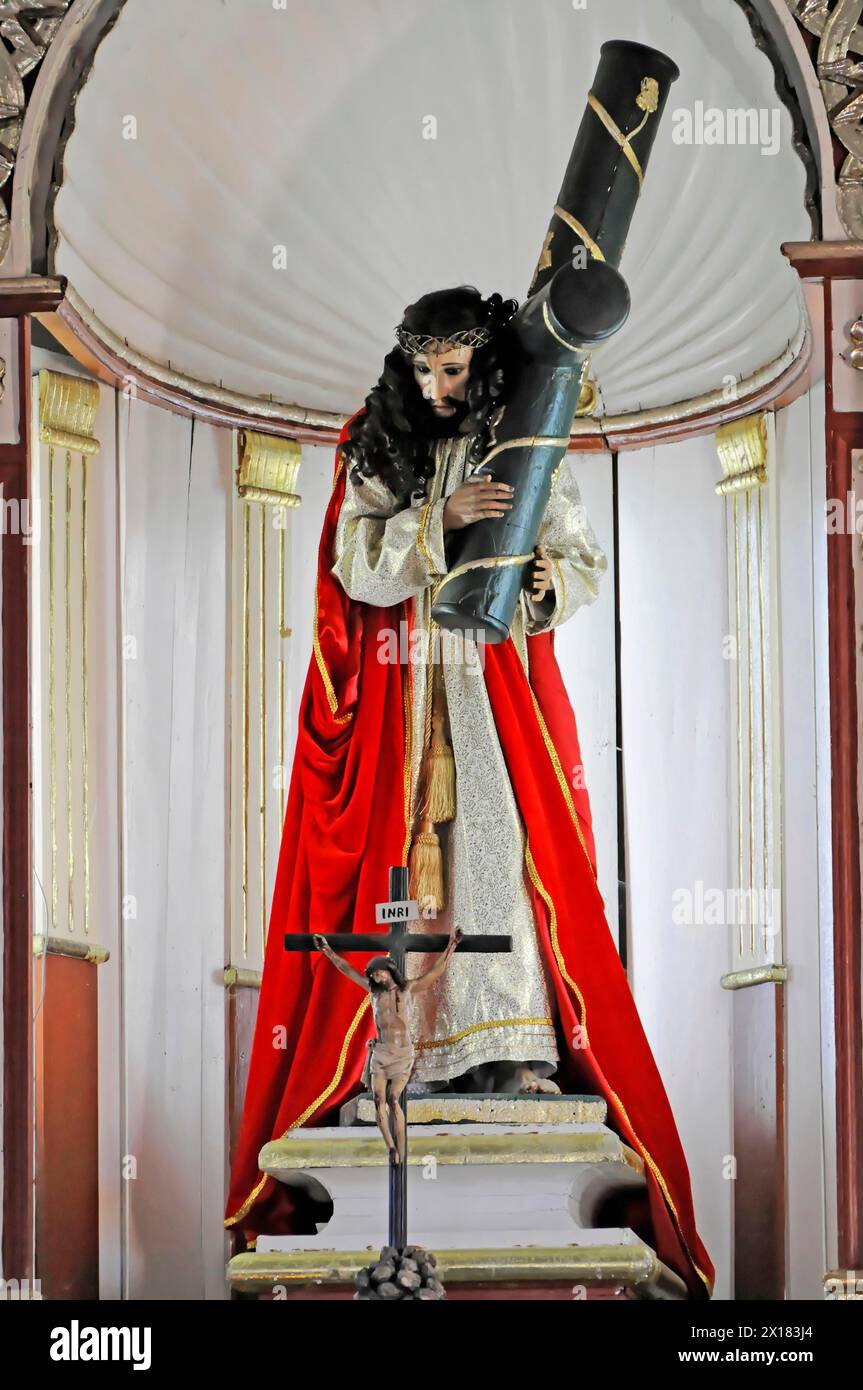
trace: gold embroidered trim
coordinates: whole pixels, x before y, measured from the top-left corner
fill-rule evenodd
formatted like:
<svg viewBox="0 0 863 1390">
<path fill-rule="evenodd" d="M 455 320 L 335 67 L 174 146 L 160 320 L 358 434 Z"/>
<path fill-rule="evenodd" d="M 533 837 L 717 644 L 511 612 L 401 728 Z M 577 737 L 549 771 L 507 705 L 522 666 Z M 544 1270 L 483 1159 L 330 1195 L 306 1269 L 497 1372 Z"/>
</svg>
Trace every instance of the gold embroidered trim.
<svg viewBox="0 0 863 1390">
<path fill-rule="evenodd" d="M 439 573 L 427 548 L 425 540 L 425 530 L 430 509 L 434 505 L 435 499 L 433 499 L 426 504 L 421 514 L 417 538 L 418 547 L 430 573 L 435 576 Z"/>
<path fill-rule="evenodd" d="M 335 721 L 341 724 L 346 724 L 351 721 L 353 716 L 351 712 L 342 715 L 338 715 L 338 702 L 333 685 L 319 642 L 318 619 L 318 583 L 316 579 L 315 590 L 313 629 L 313 647 L 316 663 L 323 683 L 328 704 Z M 341 453 L 338 460 L 333 483 L 333 491 L 338 483 L 344 463 Z"/>
<path fill-rule="evenodd" d="M 598 244 L 590 235 L 578 219 L 560 205 L 556 205 L 553 212 L 572 229 L 585 244 L 593 257 L 600 261 L 605 261 L 604 255 Z"/>
<path fill-rule="evenodd" d="M 320 1095 L 308 1106 L 296 1120 L 292 1122 L 279 1138 L 284 1140 L 292 1129 L 301 1127 L 311 1116 L 331 1095 L 339 1083 L 343 1074 L 349 1047 L 363 1014 L 370 1005 L 370 996 L 366 994 L 345 1035 L 335 1073 L 330 1083 Z M 234 1225 L 246 1215 L 271 1176 L 265 1173 L 252 1192 L 235 1214 L 224 1221 L 225 1228 Z"/>
<path fill-rule="evenodd" d="M 439 1048 L 458 1042 L 469 1036 L 479 1032 L 508 1027 L 546 1025 L 553 1029 L 553 1020 L 548 1017 L 528 1017 L 508 1019 L 499 1021 L 490 1021 L 469 1026 L 458 1033 L 449 1037 L 415 1044 L 415 1051 L 421 1051 Z"/>
<path fill-rule="evenodd" d="M 559 943 L 557 915 L 552 898 L 548 893 L 540 877 L 527 840 L 525 850 L 525 861 L 532 884 L 543 899 L 549 914 L 552 947 L 561 975 L 577 997 L 581 1011 L 580 1025 L 586 1045 L 588 1041 L 586 1010 L 586 1003 L 576 982 L 568 973 Z"/>
<path fill-rule="evenodd" d="M 586 1004 L 579 988 L 566 969 L 559 943 L 556 913 L 553 902 L 540 878 L 528 842 L 525 852 L 525 860 L 531 880 L 544 902 L 549 913 L 551 938 L 554 954 L 563 978 L 576 995 L 581 1009 L 580 1025 L 586 1047 L 590 1046 L 587 1025 Z M 610 1095 L 632 1134 L 637 1148 L 655 1176 L 668 1206 L 673 1216 L 681 1242 L 692 1265 L 707 1288 L 708 1293 L 712 1293 L 712 1286 L 694 1258 L 683 1233 L 679 1215 L 661 1172 L 649 1152 L 639 1139 L 626 1110 L 617 1093 L 609 1086 Z"/>
<path fill-rule="evenodd" d="M 403 665 L 402 677 L 405 745 L 403 783 L 405 814 L 405 837 L 403 845 L 402 865 L 407 867 L 412 835 L 412 798 L 411 794 L 413 743 L 413 704 L 411 664 L 408 662 Z"/>
<path fill-rule="evenodd" d="M 643 170 L 637 157 L 629 142 L 629 137 L 625 136 L 606 109 L 591 91 L 588 95 L 588 103 L 612 137 L 618 144 L 637 176 L 640 185 L 643 185 Z M 638 129 L 642 128 L 647 118 L 647 114 Z"/>
<path fill-rule="evenodd" d="M 551 738 L 533 689 L 528 683 L 534 709 L 545 745 L 554 768 L 555 773 L 580 842 L 591 869 L 591 873 L 596 877 L 586 845 L 578 816 L 571 795 L 570 789 L 562 768 L 559 756 Z"/>
<path fill-rule="evenodd" d="M 661 1172 L 649 1152 L 639 1139 L 634 1129 L 623 1104 L 615 1091 L 609 1086 L 610 1094 L 621 1113 L 635 1140 L 636 1145 L 653 1173 L 660 1187 L 669 1208 L 674 1218 L 680 1240 L 693 1267 L 705 1285 L 709 1294 L 712 1294 L 712 1285 L 695 1260 L 684 1235 L 678 1213 Z"/>
<path fill-rule="evenodd" d="M 561 613 L 565 610 L 566 596 L 566 591 L 565 580 L 562 566 L 559 559 L 553 559 L 553 568 L 557 576 L 560 588 L 558 603 L 559 609 Z"/>
</svg>

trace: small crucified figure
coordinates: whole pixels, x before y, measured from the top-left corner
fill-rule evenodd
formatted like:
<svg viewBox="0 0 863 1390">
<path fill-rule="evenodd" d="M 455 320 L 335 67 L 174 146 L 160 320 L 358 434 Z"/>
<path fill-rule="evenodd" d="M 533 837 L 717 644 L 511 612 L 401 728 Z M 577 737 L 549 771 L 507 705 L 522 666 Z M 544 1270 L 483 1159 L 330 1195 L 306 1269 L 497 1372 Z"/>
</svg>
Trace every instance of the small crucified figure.
<svg viewBox="0 0 863 1390">
<path fill-rule="evenodd" d="M 462 937 L 461 929 L 455 928 L 448 944 L 431 967 L 415 979 L 408 981 L 390 956 L 382 956 L 371 959 L 363 976 L 335 952 L 321 935 L 314 935 L 314 946 L 331 961 L 342 974 L 370 992 L 377 1036 L 368 1043 L 371 1052 L 369 1070 L 378 1126 L 395 1163 L 401 1163 L 405 1150 L 405 1119 L 401 1098 L 414 1068 L 415 1052 L 406 1017 L 406 997 L 424 991 L 442 976 Z"/>
</svg>

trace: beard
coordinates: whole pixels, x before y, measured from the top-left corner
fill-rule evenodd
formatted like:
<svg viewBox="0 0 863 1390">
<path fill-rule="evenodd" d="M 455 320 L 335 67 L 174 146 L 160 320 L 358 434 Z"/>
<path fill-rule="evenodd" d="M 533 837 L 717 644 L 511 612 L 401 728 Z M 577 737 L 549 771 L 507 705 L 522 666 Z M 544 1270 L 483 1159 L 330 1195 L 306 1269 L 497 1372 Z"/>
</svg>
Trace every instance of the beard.
<svg viewBox="0 0 863 1390">
<path fill-rule="evenodd" d="M 438 415 L 429 404 L 425 401 L 428 435 L 435 439 L 452 436 L 460 432 L 460 427 L 468 416 L 468 402 L 450 399 L 450 403 L 455 407 L 453 414 L 445 416 Z"/>
</svg>

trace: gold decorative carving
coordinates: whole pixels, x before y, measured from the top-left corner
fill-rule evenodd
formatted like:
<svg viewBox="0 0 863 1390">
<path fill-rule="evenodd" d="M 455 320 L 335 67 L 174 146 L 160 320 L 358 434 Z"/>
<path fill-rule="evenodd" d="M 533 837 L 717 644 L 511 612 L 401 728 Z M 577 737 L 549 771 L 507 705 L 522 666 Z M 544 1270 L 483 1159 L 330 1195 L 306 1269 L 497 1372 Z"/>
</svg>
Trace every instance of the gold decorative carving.
<svg viewBox="0 0 863 1390">
<path fill-rule="evenodd" d="M 239 459 L 237 474 L 238 494 L 248 502 L 254 501 L 280 507 L 297 507 L 302 499 L 294 492 L 302 456 L 302 447 L 298 441 L 269 435 L 255 431 L 243 431 L 238 435 Z"/>
<path fill-rule="evenodd" d="M 57 682 L 61 680 L 65 756 L 66 926 L 73 946 L 76 929 L 75 888 L 80 874 L 83 906 L 82 928 L 85 939 L 90 931 L 90 904 L 88 582 L 88 460 L 101 450 L 94 433 L 100 395 L 97 381 L 45 370 L 39 373 L 39 441 L 47 445 L 46 478 L 48 501 L 47 629 L 48 735 L 48 845 L 52 926 L 59 924 L 58 863 L 58 799 L 59 771 L 57 725 Z M 55 477 L 55 451 L 61 449 L 65 457 L 62 492 Z M 80 651 L 79 678 L 73 679 L 73 651 Z M 73 538 L 73 517 L 79 512 L 72 499 L 80 502 L 80 527 Z M 73 614 L 80 602 L 80 629 L 73 633 Z M 80 767 L 80 798 L 75 789 L 75 767 Z M 63 588 L 58 592 L 58 560 L 62 568 Z M 63 663 L 58 662 L 58 639 L 63 643 Z M 80 806 L 81 826 L 77 824 L 76 798 Z M 73 455 L 80 456 L 80 469 L 73 464 Z"/>
<path fill-rule="evenodd" d="M 768 965 L 731 972 L 720 977 L 720 986 L 726 990 L 735 990 L 768 983 L 779 983 L 784 984 L 787 980 L 787 967 L 780 965 Z"/>
<path fill-rule="evenodd" d="M 231 966 L 224 969 L 224 984 L 226 988 L 236 987 L 241 988 L 260 989 L 262 978 L 262 972 Z"/>
<path fill-rule="evenodd" d="M 721 427 L 715 439 L 724 477 L 714 490 L 727 501 L 729 549 L 729 606 L 735 677 L 734 709 L 736 729 L 736 887 L 725 897 L 726 922 L 737 926 L 733 971 L 722 979 L 723 988 L 738 988 L 784 977 L 781 972 L 781 897 L 778 866 L 781 861 L 781 808 L 778 786 L 778 717 L 772 694 L 777 688 L 775 549 L 770 540 L 775 527 L 776 497 L 769 467 L 770 435 L 768 415 L 763 412 Z"/>
<path fill-rule="evenodd" d="M 620 147 L 624 155 L 638 178 L 639 186 L 643 186 L 643 170 L 639 160 L 630 143 L 630 139 L 641 130 L 649 117 L 650 112 L 646 110 L 642 123 L 629 135 L 624 134 L 605 107 L 591 91 L 588 95 L 588 104 L 600 120 L 610 135 Z"/>
<path fill-rule="evenodd" d="M 282 642 L 291 635 L 286 605 L 287 521 L 284 509 L 297 507 L 302 500 L 295 491 L 303 450 L 299 441 L 250 430 L 237 432 L 236 485 L 241 504 L 235 562 L 239 584 L 236 591 L 239 607 L 238 652 L 241 680 L 236 693 L 240 706 L 238 775 L 240 847 L 238 917 L 241 922 L 241 939 L 232 945 L 238 950 L 247 974 L 251 947 L 250 912 L 257 918 L 261 952 L 265 952 L 268 920 L 268 850 L 273 826 L 271 790 L 277 793 L 279 820 L 285 820 L 285 722 L 287 711 L 287 657 Z M 268 711 L 270 691 L 275 692 L 278 715 L 274 736 Z M 273 736 L 279 754 L 275 770 L 271 764 Z M 253 525 L 251 504 L 261 504 Z M 256 855 L 252 847 L 252 837 L 257 838 Z"/>
<path fill-rule="evenodd" d="M 637 106 L 646 113 L 653 114 L 658 110 L 660 90 L 657 80 L 646 76 L 642 81 L 640 94 L 636 99 Z"/>
<path fill-rule="evenodd" d="M 80 377 L 43 370 L 39 372 L 40 400 L 40 437 L 43 442 L 86 455 L 96 455 L 100 449 L 100 443 L 94 436 L 95 421 L 99 403 L 99 386 L 97 382 Z"/>
<path fill-rule="evenodd" d="M 559 205 L 555 205 L 554 214 L 568 226 L 583 241 L 593 258 L 604 262 L 605 258 L 600 246 L 590 235 L 582 223 L 570 212 Z"/>
<path fill-rule="evenodd" d="M 543 245 L 531 282 L 533 284 L 541 272 L 552 265 L 551 246 L 554 235 L 554 229 L 549 229 L 546 235 Z"/>
<path fill-rule="evenodd" d="M 30 87 L 25 94 L 23 80 L 42 60 L 68 10 L 71 0 L 11 0 L 5 0 L 0 9 L 0 105 L 3 123 L 3 135 L 0 147 L 0 188 L 7 183 L 14 171 Z M 5 260 L 10 244 L 10 222 L 4 202 L 0 198 L 0 264 Z"/>
<path fill-rule="evenodd" d="M 41 956 L 47 954 L 54 954 L 77 959 L 98 965 L 106 963 L 110 957 L 110 951 L 106 948 L 83 941 L 59 937 L 38 934 L 33 937 L 32 947 L 34 956 Z"/>
<path fill-rule="evenodd" d="M 860 315 L 850 326 L 847 331 L 852 346 L 839 355 L 855 370 L 863 371 L 863 315 Z"/>
<path fill-rule="evenodd" d="M 766 416 L 763 412 L 720 427 L 716 434 L 716 445 L 724 477 L 715 487 L 716 493 L 721 496 L 749 490 L 767 482 L 767 441 Z"/>
<path fill-rule="evenodd" d="M 585 368 L 585 374 L 579 397 L 579 401 L 575 414 L 576 418 L 581 418 L 591 416 L 597 408 L 598 398 L 597 384 L 588 374 L 589 366 Z"/>
<path fill-rule="evenodd" d="M 820 39 L 816 69 L 833 134 L 848 152 L 837 179 L 837 209 L 844 228 L 851 239 L 863 238 L 863 62 L 863 28 L 860 24 L 863 0 L 786 0 L 789 10 L 801 25 Z"/>
</svg>

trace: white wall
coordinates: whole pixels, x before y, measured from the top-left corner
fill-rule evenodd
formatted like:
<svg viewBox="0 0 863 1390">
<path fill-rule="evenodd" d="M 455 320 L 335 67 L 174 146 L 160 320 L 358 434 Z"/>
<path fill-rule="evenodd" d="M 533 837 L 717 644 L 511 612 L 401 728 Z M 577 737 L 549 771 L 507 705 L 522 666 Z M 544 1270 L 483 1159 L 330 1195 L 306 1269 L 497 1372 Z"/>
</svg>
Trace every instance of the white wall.
<svg viewBox="0 0 863 1390">
<path fill-rule="evenodd" d="M 577 481 L 586 513 L 609 562 L 596 602 L 581 609 L 556 632 L 555 651 L 576 717 L 586 785 L 590 799 L 596 847 L 598 881 L 605 904 L 606 916 L 615 939 L 619 939 L 618 828 L 617 720 L 614 570 L 615 566 L 612 459 L 606 454 L 572 455 L 569 461 Z"/>
<path fill-rule="evenodd" d="M 122 1062 L 125 1074 L 122 1146 L 136 1163 L 137 1177 L 124 1185 L 128 1255 L 123 1290 L 131 1298 L 221 1297 L 224 1293 L 223 1191 L 225 1119 L 225 1000 L 227 799 L 229 526 L 230 434 L 133 401 L 121 401 L 118 415 L 123 659 L 123 899 L 133 899 L 135 913 L 122 923 Z"/>
<path fill-rule="evenodd" d="M 725 927 L 674 924 L 674 892 L 730 885 L 729 666 L 722 652 L 727 632 L 725 506 L 713 491 L 721 470 L 711 436 L 621 455 L 619 462 L 619 524 L 622 723 L 630 985 L 672 1106 L 690 1171 L 698 1229 L 717 1270 L 716 1297 L 729 1297 L 733 1192 L 722 1172 L 723 1157 L 731 1152 L 730 996 L 719 985 L 720 976 L 728 969 L 728 937 Z"/>
<path fill-rule="evenodd" d="M 228 815 L 228 578 L 231 481 L 230 434 L 116 395 L 103 385 L 95 430 L 102 450 L 89 460 L 87 505 L 89 709 L 90 941 L 111 951 L 99 969 L 100 1279 L 102 1298 L 224 1298 L 225 1243 L 222 1226 L 225 1184 L 225 990 Z M 45 775 L 36 759 L 36 872 L 47 886 Z M 86 375 L 66 357 L 36 349 L 33 365 L 69 374 Z M 55 471 L 58 545 L 62 551 L 65 499 L 62 455 Z M 73 492 L 72 533 L 76 561 L 81 535 L 80 500 Z M 34 682 L 44 697 L 46 662 L 35 641 Z M 73 609 L 74 676 L 80 663 L 81 612 Z M 36 930 L 55 932 L 37 895 Z M 47 732 L 36 700 L 36 743 L 43 746 Z M 74 801 L 80 798 L 80 773 L 76 772 Z M 44 488 L 45 458 L 36 474 Z M 62 675 L 63 632 L 58 647 Z"/>
<path fill-rule="evenodd" d="M 787 1092 L 787 1236 L 788 1297 L 795 1299 L 822 1298 L 824 1270 L 836 1267 L 835 1059 L 833 1033 L 832 870 L 825 498 L 824 383 L 777 416 L 777 435 L 779 516 L 780 649 L 783 708 L 782 760 L 784 851 L 782 894 L 785 958 L 788 968 L 785 1029 Z"/>
</svg>

